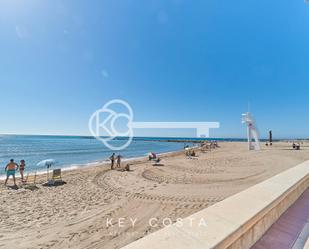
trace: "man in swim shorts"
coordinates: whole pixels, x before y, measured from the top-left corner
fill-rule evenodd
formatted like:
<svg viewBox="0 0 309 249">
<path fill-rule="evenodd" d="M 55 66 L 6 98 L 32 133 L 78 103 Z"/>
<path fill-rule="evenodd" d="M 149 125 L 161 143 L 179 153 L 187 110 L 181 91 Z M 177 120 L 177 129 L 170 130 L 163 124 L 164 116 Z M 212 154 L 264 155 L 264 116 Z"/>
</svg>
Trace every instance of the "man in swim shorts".
<svg viewBox="0 0 309 249">
<path fill-rule="evenodd" d="M 18 163 L 17 165 L 14 161 L 14 159 L 11 159 L 9 163 L 6 165 L 5 169 L 7 176 L 6 180 L 5 181 L 5 185 L 6 185 L 8 180 L 11 175 L 12 175 L 14 183 L 14 186 L 16 186 L 16 182 L 15 177 L 16 170 L 18 170 Z"/>
</svg>

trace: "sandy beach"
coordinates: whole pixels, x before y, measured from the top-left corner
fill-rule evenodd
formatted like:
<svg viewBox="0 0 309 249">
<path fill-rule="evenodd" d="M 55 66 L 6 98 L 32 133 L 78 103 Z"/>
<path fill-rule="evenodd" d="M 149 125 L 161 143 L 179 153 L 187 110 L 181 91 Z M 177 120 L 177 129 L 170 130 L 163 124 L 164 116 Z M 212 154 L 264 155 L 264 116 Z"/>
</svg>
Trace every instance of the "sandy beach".
<svg viewBox="0 0 309 249">
<path fill-rule="evenodd" d="M 162 157 L 162 166 L 154 166 L 145 159 L 134 161 L 130 172 L 110 171 L 108 164 L 63 172 L 63 178 L 68 184 L 55 187 L 45 187 L 41 185 L 47 180 L 45 175 L 39 176 L 37 185 L 38 189 L 33 191 L 22 188 L 15 190 L 5 187 L 1 180 L 0 195 L 0 248 L 119 248 L 161 228 L 168 224 L 209 206 L 300 163 L 309 159 L 309 143 L 303 144 L 300 151 L 292 150 L 290 143 L 282 142 L 275 143 L 272 147 L 263 146 L 262 151 L 247 151 L 247 143 L 237 142 L 222 142 L 219 147 L 206 153 L 198 152 L 197 159 L 189 159 L 185 157 L 184 152 L 173 153 Z M 8 185 L 12 185 L 11 179 Z"/>
</svg>

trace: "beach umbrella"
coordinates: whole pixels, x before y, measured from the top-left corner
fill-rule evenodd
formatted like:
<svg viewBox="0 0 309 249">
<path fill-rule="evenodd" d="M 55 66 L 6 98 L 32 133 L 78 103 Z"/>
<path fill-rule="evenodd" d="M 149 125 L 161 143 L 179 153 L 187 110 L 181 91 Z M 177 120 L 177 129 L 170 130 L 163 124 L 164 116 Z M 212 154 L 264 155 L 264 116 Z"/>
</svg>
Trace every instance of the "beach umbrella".
<svg viewBox="0 0 309 249">
<path fill-rule="evenodd" d="M 43 160 L 38 163 L 37 164 L 38 167 L 46 167 L 47 169 L 47 180 L 49 180 L 49 168 L 57 163 L 57 161 L 53 159 L 46 159 L 44 160 Z"/>
</svg>

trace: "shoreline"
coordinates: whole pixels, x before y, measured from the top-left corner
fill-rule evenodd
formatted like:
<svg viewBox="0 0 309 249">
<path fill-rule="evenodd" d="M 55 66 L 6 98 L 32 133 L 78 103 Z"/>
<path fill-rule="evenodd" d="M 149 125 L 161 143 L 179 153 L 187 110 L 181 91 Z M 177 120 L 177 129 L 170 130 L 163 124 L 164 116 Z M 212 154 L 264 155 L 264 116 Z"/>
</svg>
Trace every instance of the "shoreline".
<svg viewBox="0 0 309 249">
<path fill-rule="evenodd" d="M 182 150 L 160 154 L 162 165 L 156 167 L 144 157 L 128 161 L 132 164 L 129 171 L 110 170 L 107 163 L 103 163 L 97 166 L 84 167 L 63 172 L 62 178 L 67 184 L 50 187 L 41 185 L 47 181 L 45 175 L 40 175 L 37 180 L 36 188 L 32 190 L 21 187 L 16 190 L 0 184 L 0 197 L 2 217 L 0 221 L 0 244 L 7 248 L 14 248 L 18 249 L 31 248 L 53 249 L 60 248 L 72 248 L 117 249 L 158 230 L 164 226 L 163 220 L 167 219 L 174 223 L 179 218 L 184 218 L 227 198 L 309 159 L 309 143 L 304 144 L 301 150 L 297 151 L 292 149 L 290 144 L 282 142 L 274 143 L 272 147 L 262 146 L 262 151 L 248 151 L 246 142 L 221 142 L 218 148 L 207 152 L 197 151 L 197 158 L 188 158 Z M 124 218 L 136 220 L 135 227 L 130 222 L 119 226 L 118 221 Z M 149 221 L 153 218 L 157 220 L 155 227 L 149 226 Z M 112 227 L 106 224 L 112 219 Z M 12 185 L 11 178 L 8 185 Z"/>
<path fill-rule="evenodd" d="M 75 170 L 86 169 L 97 167 L 106 166 L 110 165 L 109 159 L 105 159 L 105 160 L 95 162 L 91 162 L 82 164 L 73 164 L 69 166 L 61 167 L 53 166 L 50 170 L 54 169 L 61 168 L 62 172 L 75 171 Z M 143 161 L 141 162 L 147 161 L 147 156 L 142 156 L 138 157 L 135 157 L 122 159 L 121 162 L 124 163 L 128 162 L 132 163 L 137 162 Z M 35 171 L 29 170 L 31 171 L 25 171 L 24 173 L 26 178 L 27 174 L 32 174 L 36 173 L 37 176 L 46 176 L 46 170 Z M 177 151 L 172 151 L 160 153 L 156 154 L 159 156 L 164 157 L 175 154 L 183 152 L 182 150 L 175 150 Z M 6 175 L 4 174 L 0 174 L 0 182 L 4 181 L 6 179 Z M 20 179 L 20 176 L 19 169 L 16 173 L 16 180 Z"/>
<path fill-rule="evenodd" d="M 181 138 L 163 137 L 162 140 L 159 136 L 158 138 L 154 137 L 135 137 L 136 141 L 143 142 L 141 141 L 150 142 L 178 143 L 191 143 L 192 148 L 199 147 L 195 145 L 204 142 L 217 141 L 220 143 L 231 143 L 235 142 L 240 143 L 245 143 L 247 139 L 237 138 Z M 108 158 L 104 159 L 92 161 L 82 163 L 74 163 L 66 165 L 55 166 L 52 168 L 61 168 L 62 171 L 68 171 L 97 166 L 108 164 Z M 25 136 L 29 137 L 33 136 L 42 137 L 54 137 L 65 138 L 63 137 L 72 138 L 84 138 L 95 139 L 92 137 L 87 136 L 55 135 L 0 135 L 1 136 Z M 296 141 L 305 143 L 309 141 L 306 139 L 275 139 L 272 141 L 276 143 L 283 142 L 290 143 Z M 28 173 L 32 174 L 36 172 L 37 175 L 42 175 L 46 174 L 46 169 L 41 169 L 37 170 L 31 169 L 29 171 L 25 171 L 25 177 Z M 134 157 L 127 158 L 122 160 L 122 162 L 139 160 L 147 156 L 138 156 Z M 163 155 L 169 153 L 174 153 L 182 150 L 180 150 L 158 153 L 158 155 Z M 0 175 L 0 182 L 6 179 L 6 173 Z M 18 170 L 15 177 L 20 178 L 20 174 Z M 268 139 L 261 139 L 261 144 Z M 121 140 L 122 138 L 118 139 Z"/>
</svg>

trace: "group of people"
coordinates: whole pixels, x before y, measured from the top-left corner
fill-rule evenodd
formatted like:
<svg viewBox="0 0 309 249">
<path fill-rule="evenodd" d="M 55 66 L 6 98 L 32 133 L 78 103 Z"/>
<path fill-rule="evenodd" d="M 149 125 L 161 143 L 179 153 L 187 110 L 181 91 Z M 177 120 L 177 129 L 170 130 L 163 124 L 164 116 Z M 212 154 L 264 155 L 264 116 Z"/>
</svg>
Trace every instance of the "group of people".
<svg viewBox="0 0 309 249">
<path fill-rule="evenodd" d="M 121 168 L 121 160 L 122 156 L 121 155 L 117 155 L 117 157 L 114 152 L 110 157 L 109 160 L 110 158 L 111 164 L 111 170 L 113 170 L 115 166 L 115 162 L 116 162 L 116 166 L 117 168 Z"/>
<path fill-rule="evenodd" d="M 25 160 L 21 160 L 19 165 L 16 163 L 15 163 L 14 159 L 11 159 L 9 163 L 7 164 L 5 168 L 6 174 L 6 179 L 4 184 L 6 185 L 9 178 L 11 176 L 13 177 L 14 185 L 15 187 L 16 185 L 16 180 L 15 175 L 17 170 L 19 170 L 21 177 L 22 182 L 24 182 L 24 173 L 25 167 L 26 165 Z"/>
<path fill-rule="evenodd" d="M 205 141 L 201 143 L 200 146 L 202 149 L 214 149 L 219 148 L 218 142 L 216 141 Z"/>
<path fill-rule="evenodd" d="M 295 149 L 296 150 L 300 150 L 300 143 L 299 142 L 297 143 L 293 142 L 292 146 L 294 150 Z"/>
<path fill-rule="evenodd" d="M 188 158 L 195 157 L 196 157 L 196 155 L 195 150 L 191 148 L 188 148 L 184 151 L 186 151 L 186 155 Z"/>
</svg>

